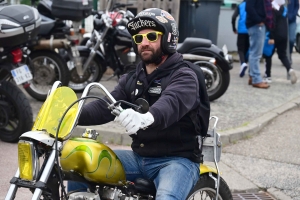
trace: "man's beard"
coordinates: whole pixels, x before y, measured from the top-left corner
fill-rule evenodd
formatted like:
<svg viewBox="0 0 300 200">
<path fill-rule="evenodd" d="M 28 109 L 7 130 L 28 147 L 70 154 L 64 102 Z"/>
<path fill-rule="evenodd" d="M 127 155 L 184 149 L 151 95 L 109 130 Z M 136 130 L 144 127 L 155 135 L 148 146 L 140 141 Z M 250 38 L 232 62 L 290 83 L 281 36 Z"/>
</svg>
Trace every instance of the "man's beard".
<svg viewBox="0 0 300 200">
<path fill-rule="evenodd" d="M 139 51 L 139 55 L 141 58 L 141 60 L 146 64 L 144 65 L 152 64 L 157 65 L 161 63 L 162 62 L 162 58 L 164 54 L 162 53 L 161 49 L 157 49 L 155 52 L 153 49 L 148 48 L 144 48 Z M 142 55 L 141 55 L 143 50 L 148 50 L 152 52 L 153 54 L 149 57 L 144 59 Z"/>
</svg>

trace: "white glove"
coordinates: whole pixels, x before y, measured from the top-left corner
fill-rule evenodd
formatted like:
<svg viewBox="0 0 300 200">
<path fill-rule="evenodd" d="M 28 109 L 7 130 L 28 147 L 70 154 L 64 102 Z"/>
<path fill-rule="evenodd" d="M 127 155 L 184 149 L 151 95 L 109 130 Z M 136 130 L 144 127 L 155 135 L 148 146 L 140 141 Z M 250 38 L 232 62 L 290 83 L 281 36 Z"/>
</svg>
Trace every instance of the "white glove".
<svg viewBox="0 0 300 200">
<path fill-rule="evenodd" d="M 137 112 L 132 109 L 126 109 L 121 112 L 120 115 L 115 118 L 115 122 L 116 121 L 126 128 L 126 133 L 129 134 L 136 134 L 136 132 L 140 129 L 144 129 L 146 128 L 154 122 L 154 120 L 153 115 L 149 112 L 148 112 L 145 114 L 141 114 Z"/>
</svg>

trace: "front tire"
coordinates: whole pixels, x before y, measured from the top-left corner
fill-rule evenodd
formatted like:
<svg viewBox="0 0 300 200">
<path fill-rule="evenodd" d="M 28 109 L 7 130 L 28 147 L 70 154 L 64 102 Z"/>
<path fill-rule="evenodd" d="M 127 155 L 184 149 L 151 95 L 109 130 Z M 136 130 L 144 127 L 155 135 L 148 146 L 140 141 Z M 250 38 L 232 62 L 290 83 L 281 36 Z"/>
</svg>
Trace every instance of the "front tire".
<svg viewBox="0 0 300 200">
<path fill-rule="evenodd" d="M 46 50 L 41 50 L 37 51 L 30 52 L 30 69 L 33 75 L 33 79 L 29 82 L 29 86 L 25 88 L 26 92 L 30 95 L 37 100 L 41 101 L 45 101 L 47 97 L 48 93 L 52 86 L 54 82 L 58 80 L 61 81 L 62 85 L 67 86 L 69 81 L 69 71 L 66 63 L 59 54 L 55 52 Z"/>
<path fill-rule="evenodd" d="M 80 76 L 79 78 L 75 65 L 70 68 L 70 78 L 69 87 L 73 89 L 76 92 L 82 92 L 87 85 L 92 82 L 99 82 L 101 79 L 106 69 L 106 66 L 105 66 L 103 61 L 96 55 L 93 59 L 81 78 Z M 82 59 L 82 65 L 85 63 L 88 58 L 89 54 L 89 52 L 87 53 L 83 51 L 79 51 L 80 56 Z"/>
<path fill-rule="evenodd" d="M 223 71 L 218 64 L 214 64 L 206 61 L 198 61 L 193 63 L 197 65 L 202 69 L 204 74 L 207 91 L 210 102 L 219 98 L 225 93 L 228 88 L 230 81 L 230 75 L 229 71 Z"/>
<path fill-rule="evenodd" d="M 32 109 L 28 100 L 23 92 L 14 84 L 10 82 L 2 82 L 0 85 L 0 139 L 6 142 L 16 142 L 19 140 L 19 136 L 24 133 L 31 130 L 33 123 L 33 116 Z"/>
<path fill-rule="evenodd" d="M 214 200 L 216 199 L 216 195 L 215 182 L 209 175 L 210 174 L 202 174 L 201 173 L 200 178 L 190 193 L 187 198 L 187 200 L 192 200 L 209 199 Z M 218 200 L 232 200 L 232 195 L 230 190 L 226 182 L 220 177 L 219 191 Z M 212 175 L 216 178 L 216 174 Z"/>
</svg>

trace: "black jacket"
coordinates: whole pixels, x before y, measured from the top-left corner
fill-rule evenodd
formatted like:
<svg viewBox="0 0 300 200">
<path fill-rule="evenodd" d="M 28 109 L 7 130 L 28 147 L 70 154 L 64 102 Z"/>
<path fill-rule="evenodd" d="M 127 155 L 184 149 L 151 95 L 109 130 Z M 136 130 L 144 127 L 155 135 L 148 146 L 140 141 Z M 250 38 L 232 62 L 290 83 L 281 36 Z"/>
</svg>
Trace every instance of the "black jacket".
<svg viewBox="0 0 300 200">
<path fill-rule="evenodd" d="M 264 0 L 246 0 L 246 7 L 247 17 L 246 24 L 247 28 L 249 28 L 260 23 L 265 21 L 266 15 L 265 11 Z"/>
<path fill-rule="evenodd" d="M 149 92 L 153 84 L 157 84 L 165 77 L 159 77 L 162 74 L 168 75 L 173 70 L 173 66 L 177 63 L 183 61 L 182 55 L 178 53 L 173 53 L 162 65 L 149 75 L 146 74 L 143 63 L 138 64 L 136 71 L 136 78 L 142 86 L 141 88 L 135 88 L 133 92 L 137 92 L 137 97 L 142 97 L 150 102 L 150 107 L 149 112 L 154 116 L 154 122 L 150 127 L 145 130 L 139 130 L 137 135 L 131 135 L 133 139 L 132 148 L 137 153 L 142 156 L 154 157 L 169 156 L 179 156 L 188 158 L 196 162 L 200 162 L 198 146 L 195 129 L 192 122 L 187 115 L 190 111 L 197 108 L 200 102 L 197 76 L 192 69 L 185 67 L 176 70 L 172 75 L 168 85 L 162 92 L 158 100 L 154 101 L 155 97 Z M 79 125 L 94 125 L 106 123 L 113 120 L 115 118 L 106 107 L 108 107 L 102 101 L 98 100 L 85 105 L 79 119 Z M 125 100 L 133 103 L 131 97 L 131 92 L 125 91 L 126 79 L 127 74 L 120 78 L 119 83 L 111 94 L 117 100 Z M 149 85 L 151 79 L 153 82 Z M 158 76 L 159 78 L 154 78 Z"/>
<path fill-rule="evenodd" d="M 278 10 L 273 9 L 274 30 L 273 28 L 270 32 L 270 39 L 281 40 L 287 40 L 288 38 L 288 25 L 287 12 L 284 7 L 285 6 L 280 6 L 280 9 Z"/>
</svg>

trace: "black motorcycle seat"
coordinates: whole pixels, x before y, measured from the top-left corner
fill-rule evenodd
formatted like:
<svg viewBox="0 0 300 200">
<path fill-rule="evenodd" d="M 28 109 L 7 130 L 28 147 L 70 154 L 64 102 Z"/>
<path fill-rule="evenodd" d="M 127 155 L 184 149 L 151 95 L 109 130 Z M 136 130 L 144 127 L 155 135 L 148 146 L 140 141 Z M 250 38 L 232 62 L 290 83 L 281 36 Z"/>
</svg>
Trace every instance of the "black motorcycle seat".
<svg viewBox="0 0 300 200">
<path fill-rule="evenodd" d="M 201 38 L 187 37 L 183 42 L 178 44 L 177 47 L 177 52 L 181 53 L 185 53 L 189 51 L 191 49 L 198 47 L 211 47 L 212 43 L 211 40 Z"/>
<path fill-rule="evenodd" d="M 39 32 L 38 34 L 43 36 L 44 35 L 48 35 L 51 30 L 52 30 L 55 25 L 55 20 L 54 20 L 42 15 L 40 15 L 42 20 L 41 23 L 40 27 Z"/>
<path fill-rule="evenodd" d="M 134 181 L 136 192 L 139 192 L 145 194 L 149 194 L 153 196 L 155 196 L 156 192 L 156 189 L 153 181 L 140 178 L 139 178 Z"/>
</svg>

